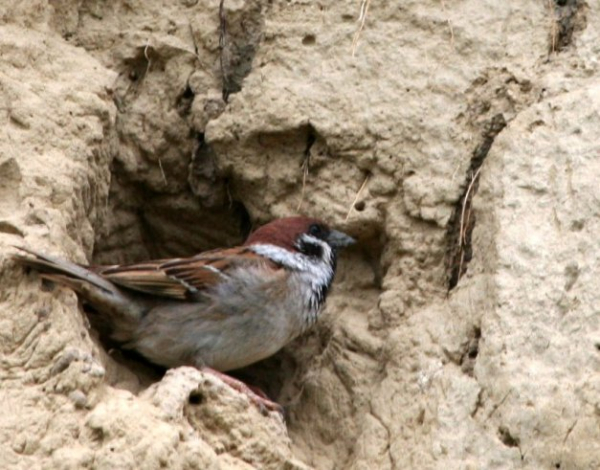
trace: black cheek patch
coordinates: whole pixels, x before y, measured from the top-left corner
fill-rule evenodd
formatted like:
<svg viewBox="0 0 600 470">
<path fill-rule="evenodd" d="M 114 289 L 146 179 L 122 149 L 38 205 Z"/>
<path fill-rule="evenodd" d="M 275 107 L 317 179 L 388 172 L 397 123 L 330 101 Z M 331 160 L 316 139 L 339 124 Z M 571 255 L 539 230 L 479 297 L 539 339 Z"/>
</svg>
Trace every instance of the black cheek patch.
<svg viewBox="0 0 600 470">
<path fill-rule="evenodd" d="M 323 249 L 320 245 L 304 241 L 300 242 L 299 250 L 300 252 L 310 257 L 315 257 L 321 259 L 323 255 Z"/>
</svg>

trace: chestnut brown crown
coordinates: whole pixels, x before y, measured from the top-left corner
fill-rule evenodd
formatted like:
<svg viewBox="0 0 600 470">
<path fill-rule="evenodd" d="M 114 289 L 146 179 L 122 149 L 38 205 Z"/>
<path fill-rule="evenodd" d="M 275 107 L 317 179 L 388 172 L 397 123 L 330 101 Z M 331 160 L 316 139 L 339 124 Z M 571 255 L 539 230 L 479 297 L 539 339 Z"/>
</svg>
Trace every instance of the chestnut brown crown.
<svg viewBox="0 0 600 470">
<path fill-rule="evenodd" d="M 278 246 L 293 252 L 302 251 L 301 239 L 304 243 L 312 237 L 325 242 L 335 249 L 342 248 L 355 243 L 354 239 L 342 232 L 330 228 L 326 223 L 319 219 L 301 216 L 277 219 L 259 228 L 249 236 L 244 244 L 245 246 L 261 244 L 268 244 Z"/>
</svg>

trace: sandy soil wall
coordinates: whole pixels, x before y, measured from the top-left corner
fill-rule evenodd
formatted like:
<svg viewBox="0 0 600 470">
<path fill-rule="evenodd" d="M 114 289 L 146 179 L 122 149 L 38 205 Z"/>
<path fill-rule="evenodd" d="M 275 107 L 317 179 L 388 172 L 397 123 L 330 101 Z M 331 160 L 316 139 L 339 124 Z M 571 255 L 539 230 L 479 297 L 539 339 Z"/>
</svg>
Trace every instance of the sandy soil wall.
<svg viewBox="0 0 600 470">
<path fill-rule="evenodd" d="M 595 469 L 600 467 L 600 255 L 598 240 L 600 229 L 600 5 L 582 0 L 414 0 L 392 1 L 225 0 L 221 12 L 218 0 L 69 0 L 4 2 L 0 6 L 0 368 L 0 469 L 63 469 Z M 71 291 L 48 288 L 9 259 L 15 244 L 43 250 L 81 262 L 114 263 L 178 255 L 239 243 L 251 228 L 273 218 L 301 213 L 322 217 L 360 240 L 342 257 L 334 290 L 318 326 L 274 357 L 242 372 L 287 408 L 286 423 L 276 412 L 264 417 L 242 396 L 190 367 L 169 371 L 161 380 L 153 370 L 99 343 Z"/>
</svg>

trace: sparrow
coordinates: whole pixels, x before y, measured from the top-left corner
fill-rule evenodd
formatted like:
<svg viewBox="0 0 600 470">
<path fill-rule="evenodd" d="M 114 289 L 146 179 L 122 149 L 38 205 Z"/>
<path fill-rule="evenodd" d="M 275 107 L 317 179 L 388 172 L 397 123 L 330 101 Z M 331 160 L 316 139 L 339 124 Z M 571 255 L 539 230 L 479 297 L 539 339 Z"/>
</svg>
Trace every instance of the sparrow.
<svg viewBox="0 0 600 470">
<path fill-rule="evenodd" d="M 223 372 L 241 368 L 271 356 L 314 324 L 321 313 L 335 274 L 338 250 L 355 242 L 350 236 L 330 228 L 322 220 L 306 217 L 288 217 L 274 220 L 253 232 L 241 246 L 207 251 L 188 258 L 162 259 L 127 265 L 83 266 L 27 249 L 18 248 L 29 255 L 15 255 L 16 261 L 39 272 L 42 278 L 64 285 L 73 290 L 88 308 L 93 324 L 108 332 L 109 338 L 122 348 L 136 351 L 152 363 L 168 368 L 190 365 L 218 376 L 232 387 L 246 394 L 262 409 L 281 409 L 278 405 Z"/>
</svg>

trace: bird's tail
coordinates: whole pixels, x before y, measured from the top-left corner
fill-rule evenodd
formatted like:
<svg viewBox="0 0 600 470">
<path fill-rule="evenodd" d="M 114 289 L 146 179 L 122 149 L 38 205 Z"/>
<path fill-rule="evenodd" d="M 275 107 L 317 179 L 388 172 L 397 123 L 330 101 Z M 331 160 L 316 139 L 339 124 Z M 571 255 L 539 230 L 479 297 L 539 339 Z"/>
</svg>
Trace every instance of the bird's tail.
<svg viewBox="0 0 600 470">
<path fill-rule="evenodd" d="M 82 266 L 28 249 L 20 247 L 16 248 L 32 256 L 18 254 L 13 257 L 19 264 L 31 268 L 40 273 L 43 278 L 69 286 L 79 293 L 83 293 L 77 288 L 82 281 L 110 293 L 114 292 L 114 285 L 99 275 Z"/>
<path fill-rule="evenodd" d="M 123 326 L 139 319 L 143 313 L 143 306 L 136 299 L 100 275 L 90 269 L 65 260 L 20 247 L 15 247 L 29 255 L 20 254 L 14 255 L 15 262 L 38 271 L 42 278 L 67 286 L 76 292 L 82 299 L 99 313 L 110 318 L 106 318 L 111 324 L 119 323 Z"/>
</svg>

